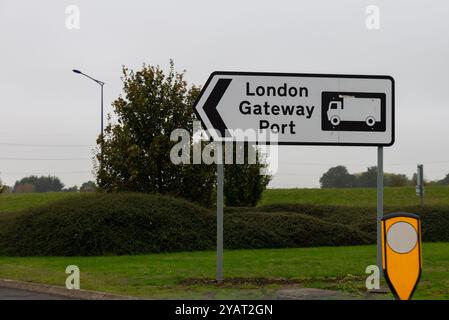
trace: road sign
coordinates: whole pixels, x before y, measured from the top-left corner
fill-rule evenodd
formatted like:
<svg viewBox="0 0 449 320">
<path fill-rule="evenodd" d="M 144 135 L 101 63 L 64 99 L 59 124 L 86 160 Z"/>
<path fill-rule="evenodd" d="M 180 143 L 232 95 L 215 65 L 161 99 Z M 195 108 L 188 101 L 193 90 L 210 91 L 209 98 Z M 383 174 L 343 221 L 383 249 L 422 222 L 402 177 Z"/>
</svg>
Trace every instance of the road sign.
<svg viewBox="0 0 449 320">
<path fill-rule="evenodd" d="M 210 76 L 194 108 L 204 127 L 215 141 L 231 140 L 263 143 L 267 142 L 285 145 L 365 145 L 390 146 L 394 143 L 394 79 L 389 76 L 308 74 L 237 72 L 214 72 Z M 275 140 L 270 139 L 269 134 L 276 136 Z M 255 136 L 248 133 L 253 132 Z"/>
<path fill-rule="evenodd" d="M 417 185 L 415 188 L 416 194 L 417 196 L 422 197 L 424 194 L 424 187 L 420 185 Z"/>
<path fill-rule="evenodd" d="M 417 166 L 417 176 L 416 195 L 422 197 L 423 197 L 424 193 L 424 180 L 423 169 L 423 165 L 421 164 Z"/>
<path fill-rule="evenodd" d="M 421 252 L 421 223 L 418 215 L 407 213 L 394 213 L 383 216 L 382 220 L 382 265 L 385 278 L 390 288 L 397 299 L 403 300 L 407 300 L 411 298 L 415 290 L 421 274 L 422 263 Z"/>
</svg>

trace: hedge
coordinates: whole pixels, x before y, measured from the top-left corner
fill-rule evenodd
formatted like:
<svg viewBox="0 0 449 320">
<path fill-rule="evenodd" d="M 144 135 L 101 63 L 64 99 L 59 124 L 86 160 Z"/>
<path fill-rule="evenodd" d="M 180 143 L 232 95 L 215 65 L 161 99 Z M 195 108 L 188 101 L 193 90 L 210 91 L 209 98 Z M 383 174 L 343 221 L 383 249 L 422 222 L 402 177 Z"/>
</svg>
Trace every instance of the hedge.
<svg viewBox="0 0 449 320">
<path fill-rule="evenodd" d="M 332 223 L 339 223 L 353 227 L 364 233 L 371 238 L 375 240 L 376 232 L 376 207 L 364 207 L 330 206 L 326 206 L 302 204 L 274 204 L 255 208 L 230 208 L 226 211 L 235 213 L 240 212 L 259 212 L 263 213 L 286 212 L 297 214 L 306 215 L 325 221 Z M 420 215 L 422 222 L 422 229 L 423 241 L 435 242 L 439 241 L 442 242 L 449 241 L 449 206 L 424 206 L 423 208 L 415 206 L 405 206 L 403 207 L 384 207 L 384 214 L 395 212 L 408 212 Z"/>
<path fill-rule="evenodd" d="M 0 242 L 0 254 L 28 256 L 39 255 L 83 255 L 132 254 L 151 252 L 162 252 L 192 250 L 203 250 L 213 248 L 215 241 L 215 235 L 212 218 L 209 211 L 186 201 L 155 195 L 129 194 L 88 194 L 63 200 L 19 214 L 8 230 L 3 232 Z"/>
<path fill-rule="evenodd" d="M 120 194 L 96 194 L 82 194 L 30 210 L 12 214 L 4 213 L 0 214 L 0 255 L 37 256 L 114 255 L 202 250 L 215 250 L 216 227 L 215 212 L 208 210 L 184 200 L 164 196 L 126 193 Z M 252 208 L 226 208 L 224 218 L 224 238 L 225 248 L 232 249 L 354 245 L 375 243 L 376 233 L 376 208 L 366 208 L 327 206 L 293 205 L 274 205 Z M 449 207 L 427 207 L 423 210 L 411 208 L 387 208 L 384 212 L 403 211 L 420 213 L 423 220 L 423 241 L 449 241 Z"/>
</svg>

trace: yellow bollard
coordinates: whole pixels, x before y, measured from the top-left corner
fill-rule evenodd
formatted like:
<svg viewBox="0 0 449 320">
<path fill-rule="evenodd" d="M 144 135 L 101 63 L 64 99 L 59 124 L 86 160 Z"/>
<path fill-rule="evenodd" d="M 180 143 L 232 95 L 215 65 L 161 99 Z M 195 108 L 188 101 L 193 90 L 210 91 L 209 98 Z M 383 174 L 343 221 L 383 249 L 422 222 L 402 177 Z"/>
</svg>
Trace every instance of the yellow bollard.
<svg viewBox="0 0 449 320">
<path fill-rule="evenodd" d="M 396 299 L 403 300 L 410 300 L 416 288 L 421 275 L 422 266 L 421 231 L 421 222 L 418 215 L 409 213 L 393 213 L 384 216 L 381 221 L 382 239 L 382 265 L 385 278 Z"/>
</svg>

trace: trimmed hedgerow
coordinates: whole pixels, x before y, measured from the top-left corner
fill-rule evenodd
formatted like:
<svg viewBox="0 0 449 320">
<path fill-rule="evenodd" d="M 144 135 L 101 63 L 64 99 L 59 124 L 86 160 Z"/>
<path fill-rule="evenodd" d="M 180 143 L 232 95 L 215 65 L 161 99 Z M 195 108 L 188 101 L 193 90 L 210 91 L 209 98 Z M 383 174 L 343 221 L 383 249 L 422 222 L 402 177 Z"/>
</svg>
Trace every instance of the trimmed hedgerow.
<svg viewBox="0 0 449 320">
<path fill-rule="evenodd" d="M 0 247 L 0 253 L 11 255 L 88 255 L 131 254 L 151 252 L 162 252 L 190 250 L 203 250 L 212 248 L 215 242 L 215 235 L 212 216 L 207 210 L 186 201 L 158 195 L 128 194 L 95 194 L 83 195 L 63 200 L 19 214 L 8 231 L 4 232 Z"/>
<path fill-rule="evenodd" d="M 249 212 L 260 212 L 265 214 L 276 212 L 287 212 L 295 214 L 307 215 L 331 223 L 340 223 L 357 229 L 365 234 L 372 239 L 375 239 L 376 233 L 376 207 L 356 207 L 319 205 L 297 204 L 274 204 L 255 208 L 230 208 L 226 210 L 230 213 L 236 213 L 240 211 Z M 405 212 L 414 213 L 420 215 L 422 222 L 422 233 L 424 241 L 443 241 L 441 242 L 449 241 L 449 206 L 424 206 L 423 208 L 415 206 L 405 206 L 403 207 L 388 207 L 384 208 L 385 214 L 395 212 Z"/>
<path fill-rule="evenodd" d="M 203 250 L 211 250 L 215 249 L 216 226 L 215 212 L 183 200 L 166 196 L 129 193 L 108 194 L 96 193 L 94 194 L 82 194 L 26 211 L 12 214 L 4 213 L 0 214 L 0 254 L 5 255 L 35 256 L 112 255 Z M 375 208 L 365 208 L 330 206 L 286 205 L 280 204 L 253 208 L 226 208 L 224 219 L 224 236 L 225 248 L 231 249 L 246 248 L 269 248 L 352 245 L 375 243 L 376 233 L 375 221 L 376 213 Z M 407 211 L 421 214 L 423 222 L 423 240 L 428 241 L 449 241 L 449 207 L 427 207 L 423 209 L 411 208 L 387 208 L 385 212 Z"/>
</svg>

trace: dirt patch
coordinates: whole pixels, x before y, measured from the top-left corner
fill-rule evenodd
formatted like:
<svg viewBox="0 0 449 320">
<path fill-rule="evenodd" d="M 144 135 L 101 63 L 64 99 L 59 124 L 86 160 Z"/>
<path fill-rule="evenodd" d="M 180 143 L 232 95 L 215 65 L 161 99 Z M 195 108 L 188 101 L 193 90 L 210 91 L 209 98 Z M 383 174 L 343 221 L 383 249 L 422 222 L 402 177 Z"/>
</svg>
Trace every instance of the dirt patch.
<svg viewBox="0 0 449 320">
<path fill-rule="evenodd" d="M 226 279 L 220 282 L 214 279 L 200 278 L 190 278 L 190 279 L 181 280 L 180 284 L 185 286 L 196 285 L 215 285 L 220 287 L 235 286 L 245 286 L 252 285 L 257 286 L 280 285 L 289 285 L 298 284 L 302 283 L 302 280 L 296 279 L 274 278 L 232 278 Z"/>
<path fill-rule="evenodd" d="M 317 282 L 329 284 L 329 288 L 341 289 L 350 288 L 354 291 L 364 290 L 364 276 L 347 275 L 342 277 L 324 277 L 301 279 L 275 278 L 227 278 L 220 282 L 214 279 L 206 278 L 190 278 L 179 281 L 179 284 L 183 286 L 202 285 L 231 288 L 246 287 L 280 286 L 281 287 L 298 287 L 298 285 L 305 285 Z M 357 286 L 360 282 L 360 288 L 356 288 Z"/>
</svg>

